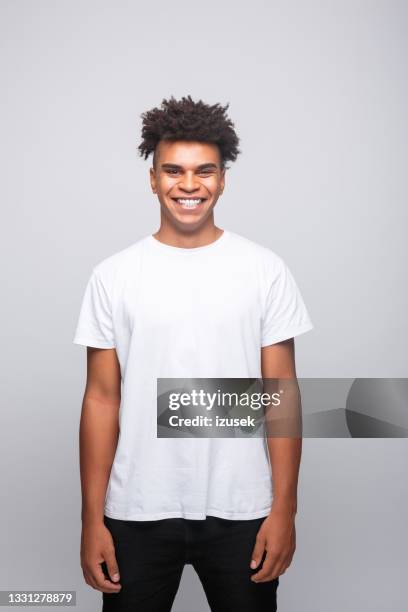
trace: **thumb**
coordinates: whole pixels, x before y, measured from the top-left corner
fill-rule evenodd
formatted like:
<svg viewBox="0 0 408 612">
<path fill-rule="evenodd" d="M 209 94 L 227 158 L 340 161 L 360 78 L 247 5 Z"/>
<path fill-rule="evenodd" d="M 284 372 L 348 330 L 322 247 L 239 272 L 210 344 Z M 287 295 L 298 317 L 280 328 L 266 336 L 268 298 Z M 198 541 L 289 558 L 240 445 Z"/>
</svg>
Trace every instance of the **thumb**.
<svg viewBox="0 0 408 612">
<path fill-rule="evenodd" d="M 264 537 L 258 533 L 256 538 L 256 542 L 252 553 L 250 565 L 251 569 L 256 569 L 261 562 L 265 548 L 265 544 L 266 542 Z"/>
<path fill-rule="evenodd" d="M 110 579 L 114 582 L 118 582 L 120 579 L 119 568 L 116 559 L 115 554 L 113 551 L 105 554 L 105 560 L 108 572 Z"/>
</svg>

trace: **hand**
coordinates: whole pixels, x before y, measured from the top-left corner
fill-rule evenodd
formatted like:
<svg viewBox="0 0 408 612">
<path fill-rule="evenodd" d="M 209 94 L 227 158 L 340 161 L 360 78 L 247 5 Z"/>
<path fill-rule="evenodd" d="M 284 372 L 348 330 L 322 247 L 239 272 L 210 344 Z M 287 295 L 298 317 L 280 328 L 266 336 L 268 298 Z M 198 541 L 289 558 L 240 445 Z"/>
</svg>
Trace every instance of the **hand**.
<svg viewBox="0 0 408 612">
<path fill-rule="evenodd" d="M 120 578 L 118 565 L 116 561 L 114 545 L 112 535 L 103 522 L 99 523 L 83 524 L 81 539 L 81 565 L 86 583 L 95 589 L 107 593 L 116 593 L 121 590 L 121 586 L 118 582 Z M 106 578 L 100 565 L 105 562 L 111 580 Z"/>
<path fill-rule="evenodd" d="M 296 547 L 296 533 L 295 528 L 294 515 L 289 511 L 273 508 L 261 526 L 256 537 L 256 541 L 251 560 L 250 568 L 256 569 L 261 562 L 265 549 L 267 553 L 261 569 L 251 576 L 251 580 L 256 583 L 270 581 L 284 573 L 291 563 Z"/>
</svg>

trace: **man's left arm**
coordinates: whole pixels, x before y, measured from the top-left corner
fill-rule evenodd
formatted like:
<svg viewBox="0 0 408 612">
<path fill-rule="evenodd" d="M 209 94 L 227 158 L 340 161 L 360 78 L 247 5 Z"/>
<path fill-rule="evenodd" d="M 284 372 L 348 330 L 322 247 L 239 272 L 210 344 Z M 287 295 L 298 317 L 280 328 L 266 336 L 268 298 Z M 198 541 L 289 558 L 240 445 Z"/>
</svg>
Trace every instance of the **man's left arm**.
<svg viewBox="0 0 408 612">
<path fill-rule="evenodd" d="M 291 563 L 296 547 L 295 518 L 297 510 L 297 489 L 302 447 L 302 437 L 281 438 L 268 436 L 267 441 L 272 472 L 273 488 L 273 500 L 270 513 L 262 524 L 258 532 L 251 560 L 251 568 L 256 569 L 260 564 L 266 550 L 266 555 L 261 569 L 250 577 L 255 582 L 266 582 L 272 580 L 285 572 Z M 296 379 L 294 338 L 282 342 L 261 348 L 262 375 L 263 379 L 286 378 Z"/>
</svg>

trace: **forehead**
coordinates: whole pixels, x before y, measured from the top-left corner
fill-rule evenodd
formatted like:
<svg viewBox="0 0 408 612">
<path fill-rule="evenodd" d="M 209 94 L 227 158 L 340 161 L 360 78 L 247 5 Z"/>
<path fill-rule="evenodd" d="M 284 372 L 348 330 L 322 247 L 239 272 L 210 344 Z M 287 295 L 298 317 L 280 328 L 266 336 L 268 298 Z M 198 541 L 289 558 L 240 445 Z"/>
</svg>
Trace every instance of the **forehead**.
<svg viewBox="0 0 408 612">
<path fill-rule="evenodd" d="M 156 154 L 157 160 L 160 164 L 171 163 L 179 165 L 185 168 L 194 167 L 201 164 L 208 163 L 215 163 L 219 166 L 221 161 L 219 148 L 215 144 L 196 141 L 169 141 L 161 140 L 156 148 Z"/>
</svg>

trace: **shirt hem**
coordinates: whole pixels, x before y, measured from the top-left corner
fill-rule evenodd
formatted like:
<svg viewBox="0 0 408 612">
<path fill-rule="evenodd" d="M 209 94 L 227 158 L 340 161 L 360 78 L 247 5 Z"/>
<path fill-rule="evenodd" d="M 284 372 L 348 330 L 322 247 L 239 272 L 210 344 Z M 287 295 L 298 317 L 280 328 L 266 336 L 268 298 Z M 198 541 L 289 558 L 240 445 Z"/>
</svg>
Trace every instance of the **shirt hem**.
<svg viewBox="0 0 408 612">
<path fill-rule="evenodd" d="M 132 521 L 147 521 L 162 520 L 168 518 L 180 518 L 196 520 L 205 520 L 207 516 L 212 516 L 225 519 L 234 520 L 249 520 L 268 516 L 272 506 L 255 511 L 243 513 L 219 510 L 214 508 L 209 508 L 204 512 L 173 511 L 158 513 L 125 513 L 115 512 L 106 507 L 104 511 L 105 516 L 112 519 Z"/>
<path fill-rule="evenodd" d="M 92 347 L 97 348 L 104 348 L 108 349 L 112 348 L 116 348 L 115 344 L 110 343 L 91 339 L 82 337 L 77 337 L 73 340 L 73 344 Z"/>
<path fill-rule="evenodd" d="M 288 339 L 302 334 L 313 329 L 314 329 L 314 324 L 308 322 L 303 325 L 298 326 L 284 330 L 280 333 L 270 337 L 266 336 L 261 343 L 261 347 L 265 347 Z"/>
</svg>

